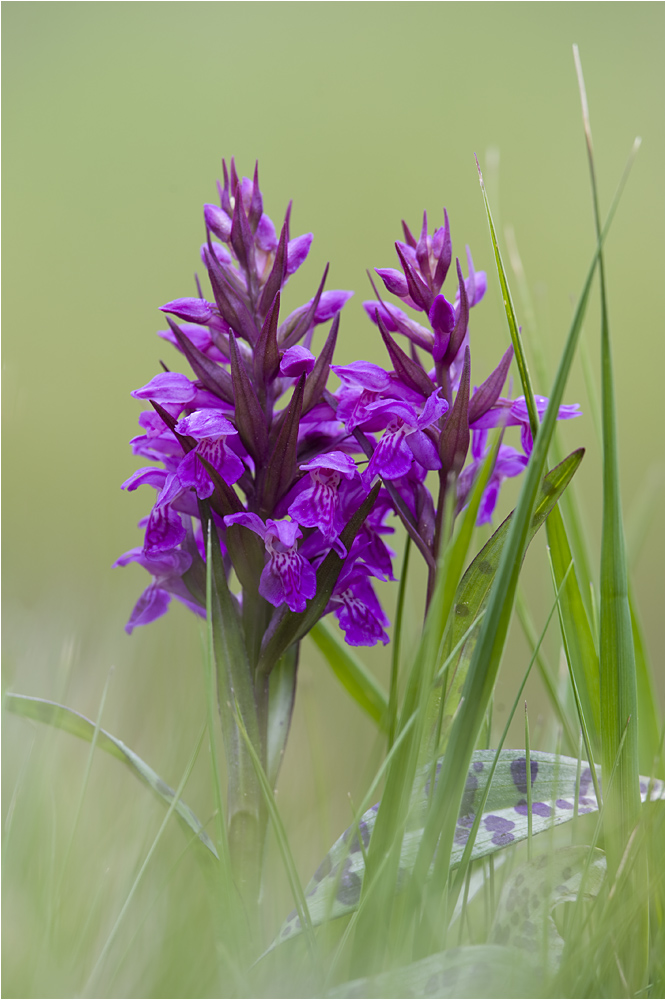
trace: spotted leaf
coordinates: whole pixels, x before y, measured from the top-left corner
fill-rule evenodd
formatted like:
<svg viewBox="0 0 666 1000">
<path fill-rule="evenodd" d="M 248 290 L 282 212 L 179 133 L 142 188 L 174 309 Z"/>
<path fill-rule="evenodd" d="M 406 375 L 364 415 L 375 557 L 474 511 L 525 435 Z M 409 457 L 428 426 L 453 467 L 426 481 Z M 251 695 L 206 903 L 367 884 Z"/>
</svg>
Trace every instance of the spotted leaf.
<svg viewBox="0 0 666 1000">
<path fill-rule="evenodd" d="M 357 824 L 346 831 L 331 848 L 306 887 L 305 894 L 313 926 L 356 910 L 360 895 L 364 872 L 364 858 L 374 827 L 378 805 L 374 805 L 361 816 Z M 578 763 L 576 759 L 533 750 L 530 755 L 532 836 L 573 819 L 577 807 L 578 814 L 590 813 L 598 808 L 589 767 L 583 765 L 577 786 Z M 524 750 L 504 750 L 500 754 L 471 855 L 475 859 L 492 854 L 511 844 L 524 840 L 528 837 L 526 759 Z M 475 804 L 480 802 L 485 787 L 484 774 L 488 774 L 496 754 L 493 750 L 474 751 L 467 779 L 450 860 L 451 868 L 459 864 L 476 815 Z M 398 887 L 412 870 L 421 841 L 428 802 L 430 769 L 420 771 L 413 794 L 408 825 L 402 844 L 398 876 Z M 287 918 L 271 948 L 301 933 L 300 921 L 295 911 Z M 649 795 L 652 800 L 664 798 L 664 783 L 641 778 L 640 792 L 643 802 Z M 596 767 L 600 782 L 602 769 Z"/>
</svg>

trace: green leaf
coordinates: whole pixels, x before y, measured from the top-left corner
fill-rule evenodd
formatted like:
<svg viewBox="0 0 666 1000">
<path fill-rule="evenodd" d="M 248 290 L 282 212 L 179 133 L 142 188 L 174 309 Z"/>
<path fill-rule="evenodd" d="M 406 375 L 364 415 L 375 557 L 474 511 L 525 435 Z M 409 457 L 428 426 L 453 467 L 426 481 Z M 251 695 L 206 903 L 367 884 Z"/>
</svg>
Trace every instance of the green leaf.
<svg viewBox="0 0 666 1000">
<path fill-rule="evenodd" d="M 371 842 L 378 809 L 376 804 L 364 813 L 356 826 L 352 826 L 338 839 L 324 859 L 305 889 L 311 921 L 314 926 L 357 909 L 365 870 L 365 850 Z M 471 853 L 471 860 L 490 855 L 527 838 L 528 832 L 526 801 L 526 758 L 524 750 L 503 750 L 500 754 L 483 811 L 478 834 Z M 532 750 L 530 756 L 532 778 L 532 837 L 573 819 L 577 782 L 578 761 L 573 758 Z M 483 775 L 488 773 L 495 758 L 493 750 L 478 750 L 473 752 L 471 765 L 465 776 L 465 790 L 456 828 L 456 836 L 449 863 L 449 870 L 461 862 L 467 837 L 474 818 L 474 805 L 481 800 L 484 792 Z M 396 885 L 404 884 L 413 869 L 422 837 L 430 798 L 429 778 L 431 767 L 419 770 L 412 798 L 408 824 L 401 848 Z M 584 767 L 580 777 L 577 814 L 597 811 L 590 769 Z M 301 933 L 301 923 L 296 915 L 286 920 L 272 947 Z M 649 789 L 651 801 L 664 798 L 664 783 L 641 778 L 640 795 L 645 801 Z M 444 758 L 438 761 L 438 774 Z"/>
<path fill-rule="evenodd" d="M 309 634 L 312 640 L 324 657 L 340 682 L 356 702 L 373 720 L 382 732 L 387 732 L 388 697 L 379 683 L 360 660 L 352 652 L 324 620 L 320 620 L 311 630 Z"/>
<path fill-rule="evenodd" d="M 50 725 L 91 743 L 95 733 L 95 723 L 79 713 L 62 705 L 44 699 L 7 692 L 4 698 L 5 707 L 14 714 Z M 129 767 L 131 771 L 155 793 L 165 805 L 171 806 L 175 793 L 142 759 L 117 738 L 100 728 L 97 735 L 97 746 Z M 175 813 L 181 824 L 196 835 L 194 842 L 207 848 L 207 853 L 217 858 L 216 848 L 193 811 L 181 801 L 175 804 Z"/>
</svg>

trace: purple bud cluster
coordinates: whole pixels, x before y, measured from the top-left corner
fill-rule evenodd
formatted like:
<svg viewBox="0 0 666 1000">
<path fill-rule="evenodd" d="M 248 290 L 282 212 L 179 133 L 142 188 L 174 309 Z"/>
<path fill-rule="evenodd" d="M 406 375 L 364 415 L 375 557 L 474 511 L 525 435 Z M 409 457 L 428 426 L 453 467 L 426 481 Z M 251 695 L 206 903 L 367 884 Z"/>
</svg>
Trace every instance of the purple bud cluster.
<svg viewBox="0 0 666 1000">
<path fill-rule="evenodd" d="M 170 329 L 159 332 L 186 358 L 193 376 L 165 370 L 131 395 L 152 405 L 138 418 L 142 433 L 131 441 L 134 453 L 156 464 L 139 469 L 122 486 L 130 491 L 147 484 L 158 492 L 150 515 L 139 524 L 145 529 L 143 546 L 126 552 L 116 565 L 138 562 L 153 576 L 126 625 L 127 632 L 164 614 L 173 595 L 199 615 L 205 615 L 205 522 L 214 521 L 226 572 L 235 571 L 245 627 L 269 635 L 280 615 L 300 615 L 324 593 L 321 613 L 334 612 L 351 646 L 387 642 L 387 620 L 370 581 L 393 579 L 391 553 L 384 541 L 388 514 L 398 514 L 433 570 L 440 541 L 443 502 L 448 488 L 456 488 L 457 511 L 464 507 L 477 469 L 486 454 L 488 428 L 513 424 L 521 429 L 521 451 L 502 445 L 480 509 L 479 522 L 490 521 L 502 480 L 523 471 L 533 443 L 524 399 L 511 400 L 501 395 L 512 357 L 511 348 L 483 384 L 470 393 L 469 315 L 486 291 L 486 274 L 475 271 L 469 251 L 467 279 L 456 259 L 457 287 L 453 296 L 441 293 L 453 259 L 448 219 L 429 236 L 426 216 L 418 241 L 403 222 L 405 241 L 396 243 L 400 269 L 376 269 L 387 291 L 419 315 L 419 321 L 380 296 L 363 306 L 380 331 L 391 362 L 388 370 L 360 360 L 344 367 L 332 364 L 341 311 L 352 292 L 324 290 L 327 268 L 314 297 L 281 320 L 281 291 L 308 257 L 313 234 L 290 237 L 290 204 L 279 234 L 265 212 L 256 167 L 253 179 L 238 177 L 233 159 L 219 188 L 219 203 L 204 206 L 206 240 L 200 252 L 212 291 L 208 300 L 197 282 L 198 297 L 176 299 L 162 307 Z M 318 354 L 313 348 L 316 327 L 331 322 Z M 439 488 L 434 499 L 425 480 L 430 470 L 438 472 Z M 331 369 L 342 383 L 334 394 L 326 388 Z M 577 407 L 562 407 L 559 417 L 577 416 Z M 548 401 L 536 398 L 540 415 Z M 406 339 L 405 350 L 393 335 Z"/>
</svg>

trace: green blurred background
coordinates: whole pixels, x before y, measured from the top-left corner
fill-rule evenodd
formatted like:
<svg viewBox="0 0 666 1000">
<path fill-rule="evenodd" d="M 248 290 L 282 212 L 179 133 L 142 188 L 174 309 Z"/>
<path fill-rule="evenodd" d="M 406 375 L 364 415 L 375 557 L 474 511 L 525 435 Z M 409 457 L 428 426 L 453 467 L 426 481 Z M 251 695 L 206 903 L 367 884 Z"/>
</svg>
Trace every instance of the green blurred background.
<svg viewBox="0 0 666 1000">
<path fill-rule="evenodd" d="M 434 224 L 448 206 L 456 255 L 470 243 L 476 266 L 489 272 L 489 293 L 472 318 L 473 378 L 483 380 L 509 343 L 473 155 L 480 156 L 500 233 L 513 226 L 535 304 L 538 334 L 553 371 L 594 246 L 586 160 L 571 44 L 579 44 L 587 82 L 603 208 L 607 207 L 636 134 L 644 142 L 607 244 L 624 499 L 637 598 L 659 684 L 663 659 L 663 152 L 663 4 L 654 3 L 3 3 L 4 219 L 4 504 L 5 686 L 58 699 L 95 716 L 110 666 L 115 665 L 102 721 L 176 785 L 204 717 L 198 624 L 181 607 L 128 639 L 122 627 L 147 578 L 138 567 L 110 570 L 116 556 L 140 542 L 136 521 L 148 511 L 152 490 L 123 495 L 118 486 L 139 465 L 128 448 L 140 407 L 128 394 L 156 374 L 160 356 L 173 365 L 175 351 L 154 336 L 164 324 L 156 308 L 169 299 L 191 294 L 203 229 L 202 204 L 214 200 L 221 156 L 232 157 L 247 175 L 258 158 L 265 208 L 277 223 L 293 197 L 292 232 L 316 234 L 310 259 L 289 287 L 288 307 L 311 297 L 326 261 L 332 262 L 328 287 L 356 290 L 342 320 L 338 364 L 361 357 L 384 363 L 379 338 L 360 307 L 368 292 L 365 268 L 393 265 L 401 217 L 417 228 L 424 207 Z M 379 756 L 372 728 L 341 692 L 309 645 L 304 646 L 298 710 L 280 791 L 304 878 L 350 817 L 347 793 L 358 800 Z M 18 811 L 21 774 L 42 782 L 55 818 L 63 796 L 78 794 L 86 750 L 11 718 L 6 725 L 7 807 Z M 105 829 L 123 866 L 121 845 L 143 795 L 112 761 L 93 770 L 89 844 Z M 589 449 L 577 482 L 596 559 L 599 544 L 600 460 L 590 403 L 578 365 L 565 396 L 586 414 L 562 429 L 564 445 Z M 543 541 L 525 567 L 539 627 L 551 598 Z M 19 884 L 9 886 L 17 961 L 37 902 Z M 593 369 L 598 370 L 598 307 L 593 301 L 584 333 Z M 515 628 L 507 652 L 507 667 L 524 670 L 526 650 Z M 188 798 L 205 814 L 209 801 L 205 775 Z M 373 651 L 368 660 L 385 680 L 389 657 Z M 410 599 L 415 630 L 420 599 L 416 583 Z M 25 843 L 23 863 L 29 868 L 39 847 Z M 543 698 L 536 682 L 530 696 L 541 712 Z M 511 509 L 514 486 L 505 491 L 502 512 Z M 37 812 L 32 829 L 48 821 Z"/>
</svg>

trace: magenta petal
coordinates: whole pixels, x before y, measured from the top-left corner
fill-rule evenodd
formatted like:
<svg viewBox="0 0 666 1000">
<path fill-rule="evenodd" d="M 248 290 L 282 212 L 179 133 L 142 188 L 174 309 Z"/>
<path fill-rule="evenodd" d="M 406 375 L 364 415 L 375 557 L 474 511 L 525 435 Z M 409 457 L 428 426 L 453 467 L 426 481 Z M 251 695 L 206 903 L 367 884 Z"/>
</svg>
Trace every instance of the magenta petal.
<svg viewBox="0 0 666 1000">
<path fill-rule="evenodd" d="M 211 244 L 214 258 L 222 265 L 226 265 L 232 263 L 232 257 L 226 248 L 221 244 L 211 240 Z M 200 257 L 204 266 L 207 266 L 207 260 L 206 256 L 209 251 L 209 247 L 208 244 L 203 244 L 200 248 Z"/>
<path fill-rule="evenodd" d="M 224 436 L 237 434 L 236 427 L 218 411 L 211 409 L 196 410 L 188 416 L 180 419 L 176 425 L 176 430 L 179 434 L 192 437 L 196 440 L 209 439 L 217 439 Z"/>
<path fill-rule="evenodd" d="M 192 400 L 196 393 L 196 389 L 192 382 L 183 374 L 175 372 L 162 372 L 154 377 L 149 383 L 130 394 L 135 398 L 142 399 L 152 399 L 162 404 L 179 403 L 184 404 Z"/>
<path fill-rule="evenodd" d="M 266 253 L 270 253 L 276 250 L 278 245 L 278 241 L 274 225 L 271 219 L 263 213 L 259 221 L 255 235 L 255 243 L 258 249 Z"/>
<path fill-rule="evenodd" d="M 369 362 L 357 361 L 345 366 L 332 365 L 331 369 L 340 379 L 344 384 L 362 387 L 377 392 L 388 389 L 391 383 L 390 374 L 375 364 Z"/>
<path fill-rule="evenodd" d="M 183 459 L 178 467 L 177 475 L 180 486 L 184 489 L 194 488 L 199 499 L 206 499 L 212 495 L 215 487 L 207 471 L 198 458 L 197 451 L 190 451 Z"/>
<path fill-rule="evenodd" d="M 125 627 L 126 634 L 131 634 L 135 627 L 147 624 L 164 615 L 168 609 L 171 598 L 168 592 L 152 583 L 139 598 Z"/>
<path fill-rule="evenodd" d="M 439 396 L 440 390 L 438 387 L 427 399 L 421 415 L 418 419 L 417 426 L 421 429 L 429 426 L 446 413 L 449 408 L 447 401 Z"/>
<path fill-rule="evenodd" d="M 266 564 L 261 574 L 258 591 L 261 596 L 271 604 L 276 607 L 280 606 L 285 600 L 285 594 L 281 576 L 275 572 L 269 560 Z M 303 607 L 295 610 L 304 610 L 305 606 L 305 602 L 303 599 Z"/>
<path fill-rule="evenodd" d="M 204 205 L 204 217 L 207 228 L 209 229 L 224 242 L 229 242 L 231 233 L 232 221 L 228 214 L 216 205 L 210 204 Z"/>
<path fill-rule="evenodd" d="M 310 471 L 318 468 L 337 471 L 342 475 L 349 479 L 353 478 L 357 473 L 357 468 L 355 463 L 351 456 L 339 451 L 332 451 L 316 457 L 311 460 L 307 463 L 300 465 L 300 469 L 306 471 Z"/>
<path fill-rule="evenodd" d="M 134 473 L 122 484 L 121 489 L 125 489 L 129 491 L 133 491 L 141 485 L 147 484 L 161 490 L 166 482 L 167 474 L 165 470 L 154 467 L 145 467 L 138 470 Z"/>
<path fill-rule="evenodd" d="M 343 308 L 346 303 L 353 295 L 354 291 L 332 290 L 322 294 L 315 313 L 314 321 L 318 324 L 326 322 L 331 319 Z"/>
<path fill-rule="evenodd" d="M 455 326 L 455 313 L 452 306 L 442 294 L 436 296 L 429 312 L 429 319 L 436 333 L 445 334 L 450 334 L 453 330 Z"/>
<path fill-rule="evenodd" d="M 239 524 L 251 530 L 264 539 L 266 534 L 266 526 L 259 516 L 253 513 L 247 512 L 230 515 L 225 515 L 224 520 L 225 526 L 229 526 L 233 524 Z"/>
<path fill-rule="evenodd" d="M 159 308 L 161 311 L 175 315 L 179 318 L 188 322 L 205 325 L 209 323 L 213 315 L 213 308 L 211 304 L 204 299 L 190 298 L 181 298 L 167 303 Z"/>
<path fill-rule="evenodd" d="M 403 273 L 397 269 L 389 268 L 375 268 L 376 273 L 381 277 L 387 290 L 391 293 L 401 298 L 407 297 L 409 293 L 408 285 Z"/>
<path fill-rule="evenodd" d="M 368 480 L 379 474 L 384 479 L 392 480 L 407 474 L 411 467 L 413 460 L 413 455 L 406 443 L 403 430 L 392 433 L 385 433 L 374 452 L 366 471 Z"/>
<path fill-rule="evenodd" d="M 287 258 L 286 271 L 287 275 L 291 275 L 297 271 L 306 259 L 309 253 L 313 238 L 313 233 L 307 233 L 290 240 L 287 246 Z"/>
<path fill-rule="evenodd" d="M 280 373 L 288 377 L 298 377 L 303 373 L 309 374 L 314 367 L 316 359 L 314 355 L 306 348 L 300 345 L 295 345 L 285 351 L 280 362 Z"/>
<path fill-rule="evenodd" d="M 477 525 L 481 525 L 485 523 L 490 523 L 492 519 L 492 514 L 495 508 L 498 497 L 500 485 L 500 480 L 496 478 L 492 478 L 486 488 L 482 497 L 477 518 Z"/>
<path fill-rule="evenodd" d="M 431 470 L 436 470 L 442 467 L 437 448 L 433 441 L 422 431 L 415 431 L 408 435 L 406 439 L 408 445 L 417 461 L 425 468 Z"/>
<path fill-rule="evenodd" d="M 163 551 L 174 548 L 185 538 L 186 532 L 179 515 L 169 507 L 155 507 L 151 513 L 146 530 L 144 549 L 149 553 Z"/>
<path fill-rule="evenodd" d="M 267 533 L 278 539 L 286 548 L 291 549 L 295 544 L 296 540 L 302 536 L 299 526 L 295 522 L 285 519 L 279 520 L 267 519 L 266 526 Z"/>
</svg>

